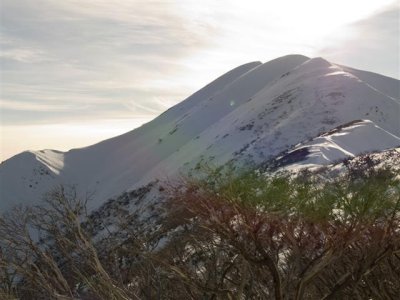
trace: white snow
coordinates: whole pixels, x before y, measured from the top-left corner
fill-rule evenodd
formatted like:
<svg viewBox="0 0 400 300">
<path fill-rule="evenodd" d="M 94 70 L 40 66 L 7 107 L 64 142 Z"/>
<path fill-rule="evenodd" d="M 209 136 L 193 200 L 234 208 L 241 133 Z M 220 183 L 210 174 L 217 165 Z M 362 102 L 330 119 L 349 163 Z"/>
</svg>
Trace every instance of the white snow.
<svg viewBox="0 0 400 300">
<path fill-rule="evenodd" d="M 94 199 L 90 203 L 91 209 L 95 209 L 111 197 L 116 196 L 127 190 L 136 188 L 158 178 L 171 178 L 194 167 L 200 160 L 218 164 L 232 160 L 261 162 L 291 148 L 295 145 L 319 136 L 308 145 L 314 150 L 314 163 L 328 163 L 339 157 L 396 146 L 400 132 L 400 101 L 398 95 L 399 81 L 376 74 L 333 64 L 321 58 L 310 59 L 300 55 L 289 55 L 263 64 L 255 62 L 241 66 L 225 74 L 177 105 L 168 110 L 152 121 L 133 131 L 85 148 L 71 150 L 65 153 L 51 150 L 23 152 L 0 164 L 0 213 L 19 203 L 34 204 L 40 202 L 42 195 L 57 184 L 76 184 L 82 194 L 94 192 Z M 342 133 L 323 137 L 322 134 L 341 125 L 360 119 L 369 120 L 345 129 Z"/>
<path fill-rule="evenodd" d="M 294 165 L 308 166 L 331 164 L 350 157 L 354 157 L 367 152 L 374 152 L 394 148 L 400 146 L 400 138 L 384 130 L 369 120 L 363 120 L 353 124 L 315 138 L 311 141 L 294 148 L 289 154 L 302 149 L 307 149 L 309 153 L 306 159 Z"/>
</svg>

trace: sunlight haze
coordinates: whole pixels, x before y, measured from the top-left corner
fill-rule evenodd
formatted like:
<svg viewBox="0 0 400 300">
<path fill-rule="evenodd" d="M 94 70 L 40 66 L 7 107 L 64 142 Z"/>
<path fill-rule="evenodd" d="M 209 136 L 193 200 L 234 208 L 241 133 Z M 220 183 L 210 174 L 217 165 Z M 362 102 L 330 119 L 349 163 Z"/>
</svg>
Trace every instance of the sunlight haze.
<svg viewBox="0 0 400 300">
<path fill-rule="evenodd" d="M 49 148 L 64 150 L 86 146 L 131 130 L 150 120 L 232 68 L 251 61 L 266 61 L 291 53 L 297 53 L 312 57 L 321 56 L 332 62 L 378 73 L 399 79 L 399 2 L 390 0 L 304 1 L 219 0 L 191 1 L 185 0 L 150 1 L 138 0 L 133 1 L 77 0 L 51 1 L 1 0 L 0 59 L 0 162 L 22 151 Z"/>
</svg>

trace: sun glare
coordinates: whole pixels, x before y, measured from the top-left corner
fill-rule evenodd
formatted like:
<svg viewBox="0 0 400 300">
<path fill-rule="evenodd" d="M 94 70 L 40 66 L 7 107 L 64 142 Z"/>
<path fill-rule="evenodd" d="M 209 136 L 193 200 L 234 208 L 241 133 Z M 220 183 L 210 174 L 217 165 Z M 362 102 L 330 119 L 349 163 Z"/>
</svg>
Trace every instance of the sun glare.
<svg viewBox="0 0 400 300">
<path fill-rule="evenodd" d="M 220 46 L 232 46 L 232 36 L 236 36 L 235 42 L 245 44 L 244 41 L 256 38 L 262 39 L 262 42 L 272 42 L 289 40 L 293 43 L 298 42 L 316 47 L 321 43 L 321 39 L 328 38 L 331 33 L 339 31 L 342 35 L 352 34 L 346 31 L 345 26 L 363 19 L 396 1 L 390 0 L 340 0 L 332 1 L 310 0 L 297 1 L 289 0 L 274 1 L 256 0 L 251 1 L 231 0 L 216 1 L 212 0 L 206 0 L 200 2 L 196 1 L 190 5 L 185 1 L 176 1 L 179 8 L 188 19 L 188 24 L 199 25 L 201 21 L 215 32 L 219 42 L 216 43 Z"/>
</svg>

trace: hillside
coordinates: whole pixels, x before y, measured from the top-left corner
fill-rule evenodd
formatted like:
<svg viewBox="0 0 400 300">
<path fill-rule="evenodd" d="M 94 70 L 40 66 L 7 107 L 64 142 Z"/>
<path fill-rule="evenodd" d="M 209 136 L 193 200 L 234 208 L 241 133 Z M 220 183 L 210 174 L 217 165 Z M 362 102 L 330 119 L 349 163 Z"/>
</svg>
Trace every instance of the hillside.
<svg viewBox="0 0 400 300">
<path fill-rule="evenodd" d="M 170 178 L 180 173 L 194 170 L 199 162 L 210 162 L 217 165 L 232 161 L 239 163 L 262 163 L 286 152 L 302 150 L 303 156 L 294 163 L 316 165 L 329 164 L 337 160 L 367 152 L 375 152 L 400 146 L 400 112 L 399 81 L 388 77 L 335 64 L 320 58 L 310 58 L 299 55 L 289 55 L 265 63 L 255 62 L 243 65 L 230 71 L 145 125 L 127 133 L 85 148 L 61 152 L 53 150 L 29 151 L 14 156 L 0 165 L 0 212 L 7 210 L 16 204 L 35 204 L 40 202 L 43 194 L 57 184 L 76 184 L 80 193 L 95 193 L 89 208 L 96 209 L 109 199 L 148 184 L 156 179 Z"/>
</svg>

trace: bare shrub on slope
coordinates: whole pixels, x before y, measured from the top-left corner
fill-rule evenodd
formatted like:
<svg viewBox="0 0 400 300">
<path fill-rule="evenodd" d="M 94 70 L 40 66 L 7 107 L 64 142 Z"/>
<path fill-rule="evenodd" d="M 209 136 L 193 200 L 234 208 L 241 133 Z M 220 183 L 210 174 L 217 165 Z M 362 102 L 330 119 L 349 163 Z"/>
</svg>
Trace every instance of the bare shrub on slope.
<svg viewBox="0 0 400 300">
<path fill-rule="evenodd" d="M 359 168 L 350 170 L 345 176 L 329 180 L 321 178 L 319 174 L 306 172 L 296 177 L 286 175 L 266 178 L 251 172 L 230 178 L 217 176 L 203 180 L 189 180 L 173 191 L 170 206 L 172 219 L 176 219 L 177 213 L 182 220 L 180 233 L 172 243 L 168 257 L 172 272 L 193 294 L 193 299 L 240 299 L 244 298 L 255 299 L 378 299 L 382 298 L 393 299 L 400 293 L 400 194 L 399 181 L 390 169 Z"/>
</svg>

